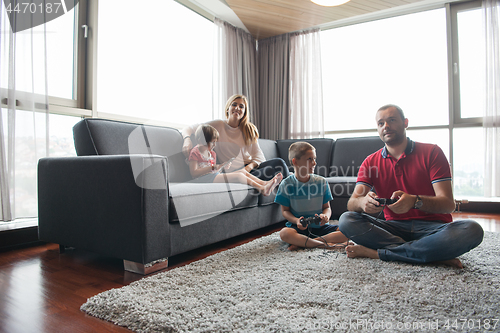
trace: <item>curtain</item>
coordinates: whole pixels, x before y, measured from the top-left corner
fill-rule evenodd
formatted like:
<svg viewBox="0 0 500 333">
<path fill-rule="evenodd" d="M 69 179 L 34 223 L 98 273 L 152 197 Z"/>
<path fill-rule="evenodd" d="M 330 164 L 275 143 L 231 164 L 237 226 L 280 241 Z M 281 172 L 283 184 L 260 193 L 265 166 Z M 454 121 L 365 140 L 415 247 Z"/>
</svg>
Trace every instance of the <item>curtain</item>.
<svg viewBox="0 0 500 333">
<path fill-rule="evenodd" d="M 275 140 L 288 138 L 289 128 L 289 116 L 290 112 L 289 101 L 289 87 L 290 67 L 289 54 L 290 34 L 285 34 L 258 41 L 259 83 L 260 108 L 259 121 L 257 124 L 262 138 Z"/>
<path fill-rule="evenodd" d="M 215 40 L 213 74 L 213 119 L 225 119 L 224 108 L 227 99 L 234 94 L 242 94 L 247 97 L 249 105 L 249 118 L 251 122 L 256 123 L 259 111 L 257 103 L 258 99 L 257 78 L 258 72 L 256 54 L 256 41 L 251 35 L 243 30 L 215 17 Z"/>
<path fill-rule="evenodd" d="M 500 164 L 500 49 L 499 44 L 500 37 L 499 24 L 500 20 L 499 16 L 500 0 L 485 0 L 482 7 L 483 17 L 483 30 L 485 39 L 486 51 L 486 64 L 485 73 L 486 81 L 485 112 L 483 120 L 484 135 L 485 141 L 485 177 L 484 188 L 486 197 L 496 197 L 500 196 L 500 180 L 499 176 Z"/>
<path fill-rule="evenodd" d="M 0 128 L 0 221 L 12 221 L 17 218 L 37 217 L 37 185 L 36 174 L 38 158 L 48 156 L 48 144 L 49 140 L 48 129 L 48 107 L 46 69 L 46 37 L 45 24 L 29 29 L 14 33 L 5 9 L 4 1 L 0 0 L 0 83 L 1 105 Z"/>
<path fill-rule="evenodd" d="M 289 138 L 303 138 L 324 137 L 324 124 L 322 94 L 321 58 L 320 37 L 319 28 L 307 31 L 298 33 L 292 33 L 290 37 L 290 60 L 291 108 L 289 131 Z"/>
</svg>

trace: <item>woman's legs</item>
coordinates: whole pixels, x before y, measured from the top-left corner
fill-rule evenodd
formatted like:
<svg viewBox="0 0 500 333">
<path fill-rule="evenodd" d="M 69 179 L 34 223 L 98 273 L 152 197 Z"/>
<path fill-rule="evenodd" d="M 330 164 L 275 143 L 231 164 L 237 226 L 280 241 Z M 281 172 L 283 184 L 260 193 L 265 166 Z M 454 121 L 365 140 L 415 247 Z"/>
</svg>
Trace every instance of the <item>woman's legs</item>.
<svg viewBox="0 0 500 333">
<path fill-rule="evenodd" d="M 225 182 L 227 181 L 232 182 L 236 182 L 249 185 L 255 188 L 261 192 L 264 196 L 268 196 L 272 191 L 281 181 L 283 177 L 281 173 L 275 175 L 272 179 L 268 181 L 264 181 L 256 177 L 250 173 L 243 169 L 241 169 L 234 172 L 228 173 L 223 174 L 225 175 L 220 174 L 215 177 L 214 182 Z"/>
<path fill-rule="evenodd" d="M 259 167 L 250 171 L 251 174 L 262 180 L 267 181 L 271 180 L 276 174 L 281 173 L 284 179 L 289 176 L 289 172 L 288 167 L 283 159 L 279 158 L 274 158 L 265 161 L 260 164 Z"/>
</svg>

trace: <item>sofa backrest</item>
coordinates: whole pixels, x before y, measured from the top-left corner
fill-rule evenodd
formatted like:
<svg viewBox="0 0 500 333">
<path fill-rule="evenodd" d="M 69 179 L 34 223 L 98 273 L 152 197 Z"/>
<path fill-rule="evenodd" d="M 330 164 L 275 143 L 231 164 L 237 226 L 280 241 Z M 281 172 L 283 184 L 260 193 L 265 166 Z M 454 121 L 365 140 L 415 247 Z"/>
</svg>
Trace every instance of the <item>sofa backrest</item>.
<svg viewBox="0 0 500 333">
<path fill-rule="evenodd" d="M 191 179 L 188 166 L 185 161 L 185 157 L 182 153 L 182 146 L 183 142 L 181 133 L 176 129 L 172 128 L 138 124 L 102 119 L 93 118 L 91 119 L 84 119 L 77 123 L 73 128 L 74 139 L 76 152 L 78 156 L 96 155 L 116 155 L 139 154 L 148 154 L 164 156 L 168 157 L 168 175 L 169 181 L 176 182 L 186 181 Z"/>
<path fill-rule="evenodd" d="M 331 139 L 327 138 L 318 138 L 316 139 L 294 139 L 278 140 L 277 144 L 279 155 L 287 164 L 290 168 L 291 164 L 288 158 L 288 150 L 291 144 L 298 141 L 305 141 L 309 143 L 315 147 L 317 156 L 317 165 L 315 171 L 315 173 L 325 177 L 327 177 L 330 170 L 330 164 L 335 143 L 335 141 Z"/>
<path fill-rule="evenodd" d="M 280 157 L 279 154 L 277 146 L 276 141 L 267 139 L 260 139 L 259 137 L 258 142 L 260 147 L 263 153 L 267 160 Z"/>
<path fill-rule="evenodd" d="M 357 176 L 360 166 L 366 157 L 383 147 L 384 144 L 379 137 L 375 136 L 371 137 L 342 138 L 336 140 L 335 145 L 334 152 L 331 164 L 330 177 L 341 176 Z"/>
</svg>

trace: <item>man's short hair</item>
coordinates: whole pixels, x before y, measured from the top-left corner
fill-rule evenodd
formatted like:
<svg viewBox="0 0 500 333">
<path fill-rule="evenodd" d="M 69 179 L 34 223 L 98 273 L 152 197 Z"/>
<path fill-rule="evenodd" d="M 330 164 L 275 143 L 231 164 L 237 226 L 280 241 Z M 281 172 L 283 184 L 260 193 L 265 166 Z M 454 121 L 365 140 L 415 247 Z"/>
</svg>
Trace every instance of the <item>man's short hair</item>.
<svg viewBox="0 0 500 333">
<path fill-rule="evenodd" d="M 306 154 L 307 151 L 311 150 L 315 150 L 314 145 L 313 147 L 310 143 L 303 141 L 299 141 L 291 144 L 289 148 L 289 152 L 288 157 L 291 164 L 292 164 L 293 157 L 294 158 L 299 159 Z"/>
<path fill-rule="evenodd" d="M 402 119 L 402 120 L 406 119 L 403 111 L 399 106 L 392 104 L 388 104 L 381 107 L 377 110 L 377 112 L 380 111 L 385 110 L 391 107 L 394 107 L 399 113 Z"/>
<path fill-rule="evenodd" d="M 202 145 L 205 145 L 210 142 L 214 140 L 218 140 L 219 136 L 219 132 L 212 126 L 207 124 L 201 124 L 197 129 L 195 133 L 195 137 L 197 142 Z"/>
</svg>

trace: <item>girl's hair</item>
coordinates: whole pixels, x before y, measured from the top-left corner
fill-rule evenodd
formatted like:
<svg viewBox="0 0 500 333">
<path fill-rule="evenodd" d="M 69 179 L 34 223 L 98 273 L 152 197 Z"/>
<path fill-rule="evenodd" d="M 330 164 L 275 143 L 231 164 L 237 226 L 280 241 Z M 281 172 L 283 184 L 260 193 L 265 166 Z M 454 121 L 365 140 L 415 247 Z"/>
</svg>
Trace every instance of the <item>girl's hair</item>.
<svg viewBox="0 0 500 333">
<path fill-rule="evenodd" d="M 311 150 L 315 150 L 314 145 L 313 147 L 310 143 L 303 141 L 299 141 L 291 144 L 289 148 L 289 155 L 288 155 L 290 163 L 292 164 L 293 157 L 294 158 L 299 159 L 306 154 L 307 151 Z"/>
<path fill-rule="evenodd" d="M 212 141 L 217 140 L 218 140 L 219 136 L 219 132 L 212 126 L 207 124 L 201 124 L 197 129 L 195 133 L 195 138 L 198 143 L 198 144 L 205 145 Z"/>
<path fill-rule="evenodd" d="M 259 137 L 259 134 L 256 126 L 249 121 L 249 107 L 247 98 L 243 95 L 239 94 L 235 94 L 228 99 L 225 106 L 225 111 L 226 119 L 230 118 L 229 117 L 229 109 L 231 105 L 234 100 L 239 98 L 243 99 L 245 106 L 245 111 L 243 116 L 239 123 L 239 127 L 243 134 L 244 139 L 246 145 L 250 145 L 256 142 Z"/>
</svg>

